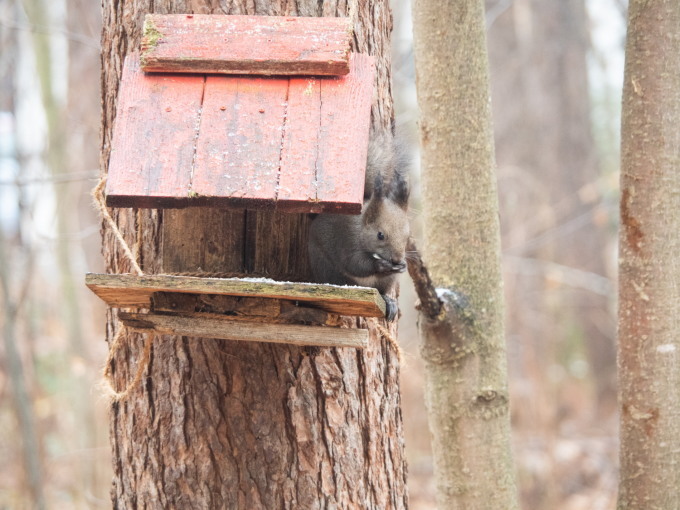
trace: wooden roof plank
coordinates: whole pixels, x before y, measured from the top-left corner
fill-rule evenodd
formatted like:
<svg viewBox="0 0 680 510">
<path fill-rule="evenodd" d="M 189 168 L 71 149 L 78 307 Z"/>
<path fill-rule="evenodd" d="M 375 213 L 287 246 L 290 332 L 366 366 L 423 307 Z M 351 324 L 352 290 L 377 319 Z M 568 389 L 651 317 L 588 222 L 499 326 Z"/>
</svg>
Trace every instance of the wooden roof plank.
<svg viewBox="0 0 680 510">
<path fill-rule="evenodd" d="M 86 278 L 86 285 L 96 294 L 111 306 L 118 307 L 132 307 L 151 308 L 151 297 L 154 292 L 179 292 L 199 294 L 219 294 L 240 296 L 263 297 L 295 301 L 303 301 L 319 308 L 333 313 L 371 317 L 384 317 L 385 309 L 384 301 L 376 289 L 363 287 L 340 286 L 320 284 L 281 282 L 266 279 L 222 278 L 203 278 L 169 275 L 147 275 L 143 276 L 87 273 Z"/>
<path fill-rule="evenodd" d="M 199 119 L 205 78 L 201 76 L 159 75 L 146 75 L 140 71 L 138 56 L 129 54 L 125 62 L 118 101 L 106 189 L 107 205 L 115 206 L 139 205 L 140 198 L 150 197 L 153 204 L 155 199 L 178 198 L 186 199 L 189 189 L 190 174 Z"/>
<path fill-rule="evenodd" d="M 353 54 L 351 60 L 352 72 L 344 77 L 325 79 L 321 81 L 321 119 L 319 145 L 319 156 L 317 166 L 317 199 L 327 205 L 326 210 L 343 209 L 350 204 L 363 203 L 364 179 L 367 156 L 370 121 L 370 112 L 373 96 L 373 81 L 375 70 L 374 58 L 367 55 Z"/>
<path fill-rule="evenodd" d="M 366 348 L 368 340 L 368 330 L 314 326 L 232 321 L 221 318 L 210 318 L 203 316 L 183 316 L 148 313 L 137 313 L 119 312 L 119 317 L 129 328 L 143 330 L 151 329 L 160 334 L 170 334 L 219 339 L 307 345 L 326 347 L 343 347 Z"/>
<path fill-rule="evenodd" d="M 349 72 L 348 59 L 352 32 L 350 19 L 334 17 L 230 16 L 216 15 L 182 14 L 170 15 L 148 14 L 145 19 L 142 47 L 142 67 L 147 72 L 217 73 L 240 74 L 293 75 L 343 75 Z"/>
<path fill-rule="evenodd" d="M 192 195 L 235 199 L 268 200 L 273 208 L 279 175 L 281 146 L 286 108 L 288 80 L 257 77 L 237 77 L 209 76 L 206 83 L 200 132 L 196 147 L 196 159 L 191 187 Z"/>
<path fill-rule="evenodd" d="M 316 167 L 318 155 L 319 130 L 321 110 L 320 79 L 313 78 L 291 78 L 289 83 L 287 122 L 285 128 L 281 159 L 281 174 L 277 194 L 278 205 L 294 207 L 295 203 L 302 202 L 308 211 L 314 211 L 314 205 L 317 201 L 316 180 Z"/>
</svg>

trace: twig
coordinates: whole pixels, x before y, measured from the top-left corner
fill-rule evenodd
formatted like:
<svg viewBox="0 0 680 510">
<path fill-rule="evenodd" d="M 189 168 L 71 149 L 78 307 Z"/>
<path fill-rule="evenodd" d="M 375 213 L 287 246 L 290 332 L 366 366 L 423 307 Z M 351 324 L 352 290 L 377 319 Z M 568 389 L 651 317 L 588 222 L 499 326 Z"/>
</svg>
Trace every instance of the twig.
<svg viewBox="0 0 680 510">
<path fill-rule="evenodd" d="M 420 301 L 420 309 L 428 317 L 433 319 L 439 316 L 441 312 L 442 304 L 438 296 L 427 269 L 417 248 L 414 239 L 410 237 L 407 247 L 408 254 L 407 259 L 408 272 L 414 283 L 415 289 Z"/>
</svg>

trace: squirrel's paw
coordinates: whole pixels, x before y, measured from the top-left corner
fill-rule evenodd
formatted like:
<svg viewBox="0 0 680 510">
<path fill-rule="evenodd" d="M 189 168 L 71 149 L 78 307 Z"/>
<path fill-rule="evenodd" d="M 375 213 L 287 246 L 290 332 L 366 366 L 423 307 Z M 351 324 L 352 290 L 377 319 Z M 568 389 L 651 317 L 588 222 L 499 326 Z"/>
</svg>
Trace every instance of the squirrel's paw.
<svg viewBox="0 0 680 510">
<path fill-rule="evenodd" d="M 382 295 L 386 305 L 386 311 L 385 313 L 387 321 L 391 322 L 395 320 L 398 314 L 398 305 L 397 300 L 391 297 L 384 295 Z"/>
</svg>

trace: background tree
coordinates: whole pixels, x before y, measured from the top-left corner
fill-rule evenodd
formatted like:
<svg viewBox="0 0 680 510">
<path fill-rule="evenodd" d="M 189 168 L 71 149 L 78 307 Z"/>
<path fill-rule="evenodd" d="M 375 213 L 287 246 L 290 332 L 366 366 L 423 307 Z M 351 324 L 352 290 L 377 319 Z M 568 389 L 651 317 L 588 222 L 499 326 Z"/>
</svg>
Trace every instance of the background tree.
<svg viewBox="0 0 680 510">
<path fill-rule="evenodd" d="M 420 329 L 426 381 L 425 395 L 431 432 L 439 508 L 518 508 L 511 452 L 500 261 L 500 233 L 489 98 L 488 68 L 483 0 L 465 0 L 446 2 L 420 0 L 413 3 L 414 43 L 420 126 L 423 195 L 422 199 L 425 254 L 437 292 L 432 288 L 421 268 L 412 262 L 411 269 L 421 300 Z"/>
<path fill-rule="evenodd" d="M 680 31 L 680 3 L 674 0 L 645 1 L 630 0 L 622 120 L 622 143 L 619 320 L 621 431 L 621 470 L 618 506 L 619 510 L 680 508 L 678 449 L 680 442 L 680 381 L 678 332 L 680 328 L 680 181 Z"/>
<path fill-rule="evenodd" d="M 93 381 L 99 380 L 99 368 L 89 355 L 100 347 L 100 342 L 83 342 L 83 337 L 93 338 L 92 310 L 80 283 L 88 220 L 95 220 L 90 206 L 88 177 L 96 176 L 98 121 L 91 122 L 98 109 L 96 83 L 82 81 L 82 76 L 98 76 L 98 66 L 89 67 L 98 56 L 98 40 L 87 36 L 88 15 L 100 16 L 99 7 L 89 2 L 79 11 L 78 35 L 67 30 L 67 4 L 77 0 L 11 0 L 0 4 L 0 124 L 0 225 L 4 256 L 2 268 L 8 293 L 1 298 L 3 339 L 0 381 L 12 380 L 12 384 L 0 384 L 0 419 L 3 432 L 0 447 L 4 461 L 0 466 L 1 505 L 16 507 L 44 508 L 55 500 L 55 493 L 73 495 L 83 488 L 97 493 L 94 441 L 97 433 L 94 425 L 95 407 L 91 400 Z M 69 52 L 86 57 L 79 61 L 79 86 L 66 86 L 74 67 L 69 66 Z M 16 395 L 28 400 L 15 404 L 8 391 L 18 391 L 17 383 L 25 387 Z M 16 467 L 24 465 L 18 455 L 21 450 L 26 461 L 24 472 Z M 88 127 L 95 127 L 94 136 L 88 139 Z M 63 462 L 51 462 L 56 454 Z M 57 500 L 69 507 L 62 497 Z M 65 451 L 78 453 L 63 456 Z M 96 234 L 98 226 L 89 232 Z"/>
<path fill-rule="evenodd" d="M 510 3 L 490 19 L 489 33 L 497 159 L 503 191 L 502 215 L 506 272 L 509 292 L 523 299 L 509 300 L 508 334 L 522 343 L 522 348 L 531 350 L 545 365 L 583 356 L 592 368 L 599 411 L 604 415 L 615 402 L 616 388 L 615 321 L 609 310 L 614 299 L 613 286 L 604 285 L 607 214 L 602 198 L 605 188 L 592 126 L 593 108 L 587 70 L 587 56 L 591 49 L 585 0 L 529 0 Z M 557 400 L 564 400 L 548 379 L 546 370 L 544 384 L 545 394 L 537 400 L 546 410 L 529 418 L 535 423 L 557 419 L 558 406 L 551 405 Z M 517 368 L 527 373 L 531 367 Z"/>
<path fill-rule="evenodd" d="M 498 164 L 507 331 L 513 427 L 524 504 L 534 509 L 553 509 L 568 505 L 576 486 L 593 493 L 603 486 L 615 487 L 615 470 L 598 468 L 586 471 L 584 465 L 612 462 L 616 455 L 616 313 L 615 259 L 618 167 L 618 89 L 608 89 L 598 75 L 614 81 L 618 63 L 614 55 L 600 55 L 597 45 L 604 30 L 608 44 L 622 47 L 623 18 L 611 2 L 578 0 L 486 0 L 496 157 Z M 606 16 L 609 26 L 603 28 L 599 16 Z M 562 452 L 570 449 L 569 461 Z"/>
<path fill-rule="evenodd" d="M 372 329 L 369 349 L 316 349 L 166 336 L 155 339 L 147 376 L 128 401 L 114 404 L 110 412 L 114 475 L 112 497 L 116 508 L 157 506 L 181 508 L 187 504 L 209 508 L 320 508 L 324 507 L 405 508 L 407 504 L 398 377 L 398 360 L 393 348 Z M 310 278 L 306 254 L 307 216 L 260 212 L 187 209 L 178 211 L 115 211 L 116 220 L 131 247 L 137 243 L 141 264 L 146 273 L 197 271 L 245 273 L 291 280 Z M 345 16 L 351 11 L 346 3 L 306 1 L 292 3 L 275 0 L 250 4 L 208 1 L 128 0 L 105 2 L 102 41 L 103 148 L 100 165 L 107 166 L 116 100 L 124 55 L 138 47 L 143 16 L 148 12 L 173 13 Z M 392 122 L 389 44 L 391 21 L 387 1 L 357 1 L 353 49 L 377 56 L 377 77 L 373 124 L 386 127 Z M 143 341 L 130 333 L 112 366 L 116 386 L 123 387 L 135 372 Z M 104 230 L 104 254 L 109 272 L 124 273 L 131 267 L 108 229 Z M 117 328 L 113 315 L 109 317 L 109 335 Z M 347 326 L 356 327 L 358 320 L 346 319 Z"/>
</svg>

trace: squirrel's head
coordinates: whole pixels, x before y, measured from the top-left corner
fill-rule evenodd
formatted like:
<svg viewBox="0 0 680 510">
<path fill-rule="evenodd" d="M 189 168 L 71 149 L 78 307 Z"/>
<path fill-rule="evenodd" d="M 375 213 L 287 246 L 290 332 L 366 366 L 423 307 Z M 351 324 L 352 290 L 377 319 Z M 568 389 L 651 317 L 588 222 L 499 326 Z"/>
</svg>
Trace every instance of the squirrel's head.
<svg viewBox="0 0 680 510">
<path fill-rule="evenodd" d="M 372 195 L 369 201 L 365 204 L 362 216 L 362 225 L 361 242 L 364 249 L 375 261 L 375 265 L 378 272 L 386 273 L 403 272 L 406 268 L 406 247 L 410 232 L 407 210 L 409 190 L 405 175 L 397 174 L 390 184 L 390 189 L 385 191 L 381 175 L 376 177 Z"/>
</svg>

